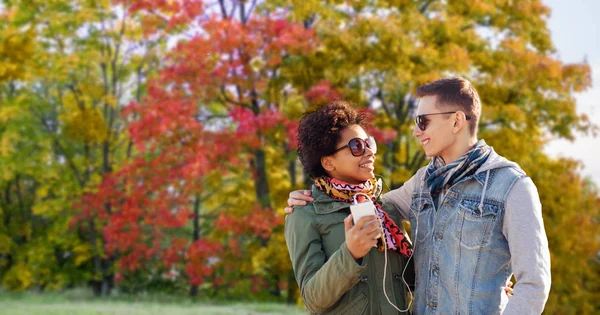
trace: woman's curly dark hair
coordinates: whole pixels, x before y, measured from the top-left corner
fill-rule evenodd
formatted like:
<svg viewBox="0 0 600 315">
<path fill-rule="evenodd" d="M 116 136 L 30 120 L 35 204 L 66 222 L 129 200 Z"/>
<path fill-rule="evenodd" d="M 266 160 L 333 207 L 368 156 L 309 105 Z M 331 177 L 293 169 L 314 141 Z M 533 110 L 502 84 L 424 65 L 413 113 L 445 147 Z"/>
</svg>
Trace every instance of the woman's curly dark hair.
<svg viewBox="0 0 600 315">
<path fill-rule="evenodd" d="M 306 112 L 301 119 L 298 129 L 298 155 L 306 173 L 314 178 L 327 175 L 325 170 L 321 164 L 321 158 L 333 154 L 341 137 L 340 133 L 345 128 L 352 125 L 363 125 L 366 119 L 364 115 L 360 113 L 347 102 L 339 100 L 335 100 L 315 110 Z"/>
</svg>

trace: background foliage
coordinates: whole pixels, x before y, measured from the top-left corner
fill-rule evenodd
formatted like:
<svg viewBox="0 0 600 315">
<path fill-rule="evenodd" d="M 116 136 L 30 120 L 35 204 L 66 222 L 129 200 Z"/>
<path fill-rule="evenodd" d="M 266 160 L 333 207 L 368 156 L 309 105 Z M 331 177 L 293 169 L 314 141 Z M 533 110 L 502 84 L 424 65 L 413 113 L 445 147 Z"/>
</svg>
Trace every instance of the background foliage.
<svg viewBox="0 0 600 315">
<path fill-rule="evenodd" d="M 545 311 L 551 315 L 600 312 L 600 197 L 596 184 L 580 176 L 578 162 L 547 157 L 542 150 L 551 135 L 573 140 L 577 133 L 595 131 L 585 115 L 577 115 L 574 94 L 592 86 L 588 63 L 566 64 L 556 57 L 546 22 L 551 12 L 541 1 L 442 1 L 420 0 L 371 1 L 275 0 L 268 1 L 132 0 L 5 0 L 0 5 L 0 287 L 4 290 L 54 290 L 85 285 L 104 297 L 115 289 L 125 292 L 157 291 L 210 297 L 294 302 L 299 298 L 283 237 L 283 208 L 290 190 L 308 187 L 295 153 L 295 131 L 301 112 L 334 98 L 345 98 L 370 112 L 374 119 L 371 130 L 380 144 L 377 171 L 392 189 L 398 187 L 428 161 L 410 134 L 416 101 L 411 95 L 417 85 L 448 75 L 461 75 L 473 81 L 485 105 L 479 134 L 501 154 L 521 164 L 539 188 L 552 257 L 553 288 Z"/>
</svg>

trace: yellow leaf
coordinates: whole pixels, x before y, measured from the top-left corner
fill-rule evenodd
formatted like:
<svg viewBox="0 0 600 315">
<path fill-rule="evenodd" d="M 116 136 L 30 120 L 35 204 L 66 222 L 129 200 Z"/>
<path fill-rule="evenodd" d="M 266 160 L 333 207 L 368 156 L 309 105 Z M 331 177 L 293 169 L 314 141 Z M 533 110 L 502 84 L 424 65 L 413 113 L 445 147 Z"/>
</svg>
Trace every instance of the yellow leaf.
<svg viewBox="0 0 600 315">
<path fill-rule="evenodd" d="M 89 244 L 84 243 L 76 245 L 73 249 L 73 252 L 75 256 L 75 260 L 74 262 L 76 266 L 78 266 L 90 260 L 92 256 L 91 248 Z"/>
<path fill-rule="evenodd" d="M 7 254 L 11 252 L 11 246 L 13 242 L 9 236 L 2 234 L 0 234 L 0 253 L 3 254 Z M 1 211 L 0 213 L 1 215 Z"/>
<path fill-rule="evenodd" d="M 2 286 L 11 290 L 18 291 L 22 291 L 27 289 L 31 286 L 32 282 L 32 273 L 29 266 L 19 263 L 9 269 L 2 282 Z"/>
<path fill-rule="evenodd" d="M 12 143 L 14 136 L 12 133 L 7 133 L 2 136 L 0 143 L 0 155 L 3 157 L 7 157 L 14 151 Z"/>
</svg>

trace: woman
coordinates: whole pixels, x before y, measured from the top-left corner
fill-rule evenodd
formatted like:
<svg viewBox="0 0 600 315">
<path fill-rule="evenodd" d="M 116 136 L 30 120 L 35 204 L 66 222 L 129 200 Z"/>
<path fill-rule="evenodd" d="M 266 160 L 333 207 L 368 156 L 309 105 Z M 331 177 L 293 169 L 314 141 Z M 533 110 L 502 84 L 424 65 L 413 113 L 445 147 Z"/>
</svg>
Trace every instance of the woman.
<svg viewBox="0 0 600 315">
<path fill-rule="evenodd" d="M 313 313 L 340 314 L 388 314 L 407 313 L 407 284 L 403 275 L 405 271 L 412 278 L 413 268 L 406 268 L 406 263 L 413 252 L 401 226 L 396 225 L 381 209 L 380 205 L 376 200 L 381 189 L 373 177 L 376 143 L 363 129 L 364 117 L 343 101 L 334 101 L 327 105 L 304 115 L 298 130 L 299 156 L 306 172 L 315 180 L 312 189 L 313 203 L 297 208 L 294 214 L 286 217 L 285 233 L 288 249 L 302 297 L 308 310 Z M 365 194 L 372 200 L 377 215 L 366 216 L 354 224 L 350 209 L 354 196 L 360 201 L 367 201 Z"/>
</svg>

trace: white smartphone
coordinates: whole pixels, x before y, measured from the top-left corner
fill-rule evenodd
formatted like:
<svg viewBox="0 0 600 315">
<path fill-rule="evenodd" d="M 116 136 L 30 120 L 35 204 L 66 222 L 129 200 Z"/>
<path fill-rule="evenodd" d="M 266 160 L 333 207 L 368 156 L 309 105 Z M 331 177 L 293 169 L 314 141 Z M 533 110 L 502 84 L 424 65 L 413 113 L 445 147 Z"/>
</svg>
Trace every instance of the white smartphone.
<svg viewBox="0 0 600 315">
<path fill-rule="evenodd" d="M 355 225 L 362 217 L 370 215 L 376 215 L 376 211 L 375 206 L 370 200 L 364 202 L 356 204 L 352 204 L 350 207 L 351 213 L 353 217 L 354 223 Z"/>
<path fill-rule="evenodd" d="M 361 203 L 355 204 L 350 205 L 350 210 L 353 217 L 354 224 L 358 224 L 357 223 L 362 217 L 370 215 L 373 215 L 377 217 L 375 205 L 369 200 L 366 201 Z M 380 234 L 378 237 L 382 236 Z"/>
</svg>

